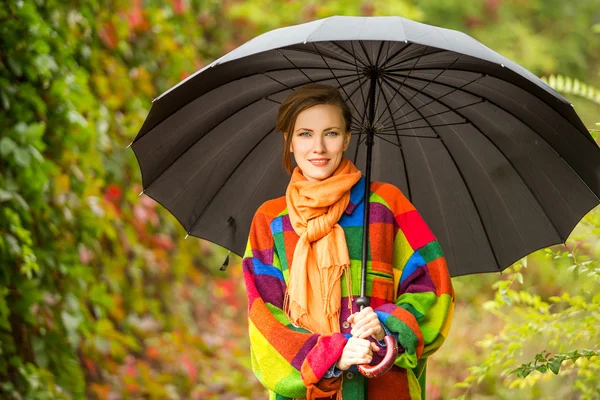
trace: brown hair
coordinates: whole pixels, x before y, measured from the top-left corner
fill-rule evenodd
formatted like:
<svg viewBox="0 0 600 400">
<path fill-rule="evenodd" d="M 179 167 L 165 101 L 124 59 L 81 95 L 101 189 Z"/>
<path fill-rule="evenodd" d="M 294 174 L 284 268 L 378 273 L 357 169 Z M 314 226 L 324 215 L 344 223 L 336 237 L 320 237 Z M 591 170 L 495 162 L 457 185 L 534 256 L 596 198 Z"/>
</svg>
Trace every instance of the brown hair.
<svg viewBox="0 0 600 400">
<path fill-rule="evenodd" d="M 295 125 L 297 117 L 301 112 L 316 105 L 327 104 L 339 107 L 345 124 L 345 133 L 350 131 L 352 114 L 349 107 L 342 97 L 337 88 L 324 84 L 312 83 L 303 86 L 293 92 L 284 99 L 280 106 L 276 123 L 276 130 L 282 133 L 284 141 L 283 150 L 283 163 L 284 169 L 290 174 L 293 172 L 290 153 L 290 146 L 293 136 L 291 133 Z"/>
</svg>

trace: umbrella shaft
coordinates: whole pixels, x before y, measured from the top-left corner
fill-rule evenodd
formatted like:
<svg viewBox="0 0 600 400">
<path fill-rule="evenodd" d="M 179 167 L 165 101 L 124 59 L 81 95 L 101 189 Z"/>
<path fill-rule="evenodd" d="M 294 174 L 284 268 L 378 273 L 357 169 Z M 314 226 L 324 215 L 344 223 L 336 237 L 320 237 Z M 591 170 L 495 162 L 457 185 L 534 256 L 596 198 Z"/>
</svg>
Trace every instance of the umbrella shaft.
<svg viewBox="0 0 600 400">
<path fill-rule="evenodd" d="M 369 299 L 365 296 L 366 292 L 366 286 L 367 264 L 369 245 L 369 203 L 371 175 L 372 153 L 372 149 L 374 141 L 374 135 L 375 97 L 377 77 L 376 72 L 373 72 L 371 76 L 371 82 L 369 94 L 369 123 L 366 134 L 367 155 L 365 175 L 364 205 L 363 230 L 362 262 L 361 287 L 360 297 L 356 301 L 357 305 L 361 310 L 370 305 Z"/>
</svg>

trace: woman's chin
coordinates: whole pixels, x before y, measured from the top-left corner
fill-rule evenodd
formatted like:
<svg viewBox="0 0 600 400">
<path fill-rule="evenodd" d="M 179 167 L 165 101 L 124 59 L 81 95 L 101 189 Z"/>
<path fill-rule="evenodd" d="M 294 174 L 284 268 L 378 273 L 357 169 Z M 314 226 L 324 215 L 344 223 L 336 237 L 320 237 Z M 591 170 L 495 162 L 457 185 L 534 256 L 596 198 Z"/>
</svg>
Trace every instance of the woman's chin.
<svg viewBox="0 0 600 400">
<path fill-rule="evenodd" d="M 303 171 L 304 176 L 310 181 L 321 181 L 326 179 L 332 175 L 333 171 L 329 171 L 319 170 L 316 171 L 310 170 L 308 171 Z"/>
</svg>

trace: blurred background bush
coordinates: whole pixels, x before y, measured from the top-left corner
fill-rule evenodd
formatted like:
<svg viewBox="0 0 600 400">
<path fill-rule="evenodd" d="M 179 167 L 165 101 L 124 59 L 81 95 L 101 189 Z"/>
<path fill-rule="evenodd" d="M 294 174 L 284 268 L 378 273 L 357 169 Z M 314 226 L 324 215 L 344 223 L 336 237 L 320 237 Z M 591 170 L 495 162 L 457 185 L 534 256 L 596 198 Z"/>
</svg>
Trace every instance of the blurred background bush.
<svg viewBox="0 0 600 400">
<path fill-rule="evenodd" d="M 396 15 L 465 32 L 546 80 L 570 99 L 595 138 L 600 127 L 600 53 L 600 0 L 330 0 L 326 2 L 283 0 L 200 0 L 142 1 L 6 0 L 0 8 L 0 388 L 1 399 L 265 399 L 266 393 L 251 373 L 247 335 L 246 302 L 238 257 L 225 273 L 218 271 L 227 251 L 195 237 L 184 240 L 185 231 L 170 214 L 141 192 L 141 180 L 133 152 L 128 148 L 148 111 L 153 98 L 207 64 L 264 31 L 334 15 Z M 454 278 L 457 300 L 455 320 L 447 343 L 431 358 L 428 387 L 428 399 L 472 398 L 549 399 L 599 398 L 600 284 L 599 212 L 591 211 L 566 244 L 534 253 L 502 274 Z"/>
</svg>

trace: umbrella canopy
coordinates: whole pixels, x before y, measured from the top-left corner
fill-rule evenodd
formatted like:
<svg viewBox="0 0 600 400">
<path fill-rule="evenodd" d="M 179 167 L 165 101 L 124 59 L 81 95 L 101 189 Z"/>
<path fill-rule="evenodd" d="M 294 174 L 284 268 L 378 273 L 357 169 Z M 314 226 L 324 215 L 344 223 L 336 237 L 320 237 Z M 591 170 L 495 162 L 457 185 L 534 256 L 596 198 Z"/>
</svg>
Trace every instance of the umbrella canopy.
<svg viewBox="0 0 600 400">
<path fill-rule="evenodd" d="M 155 99 L 145 123 L 131 145 L 141 167 L 144 192 L 172 212 L 190 235 L 206 239 L 243 255 L 253 214 L 263 201 L 283 195 L 289 179 L 281 167 L 282 137 L 274 130 L 279 103 L 296 88 L 313 81 L 337 87 L 353 111 L 352 139 L 346 155 L 364 172 L 367 158 L 366 131 L 374 132 L 371 172 L 373 180 L 389 182 L 399 187 L 424 217 L 441 244 L 452 276 L 483 272 L 501 271 L 518 259 L 542 247 L 564 242 L 578 221 L 600 201 L 600 150 L 568 101 L 534 75 L 465 34 L 396 17 L 333 17 L 270 31 L 228 53 Z"/>
</svg>

